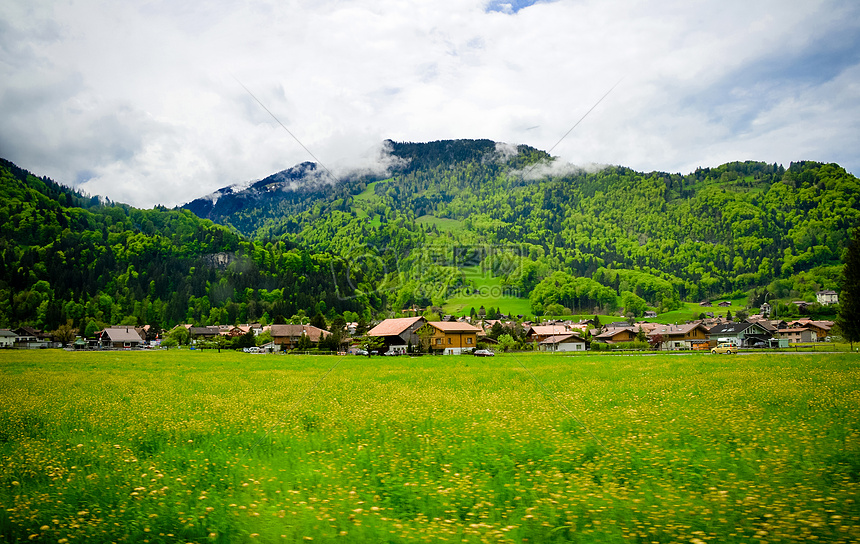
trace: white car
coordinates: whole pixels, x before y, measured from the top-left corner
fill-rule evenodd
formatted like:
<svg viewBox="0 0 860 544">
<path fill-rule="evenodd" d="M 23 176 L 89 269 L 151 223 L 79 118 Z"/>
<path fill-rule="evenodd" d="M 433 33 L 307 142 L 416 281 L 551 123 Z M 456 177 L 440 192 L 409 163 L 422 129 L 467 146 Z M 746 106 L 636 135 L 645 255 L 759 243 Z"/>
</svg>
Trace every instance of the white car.
<svg viewBox="0 0 860 544">
<path fill-rule="evenodd" d="M 484 349 L 478 349 L 480 350 L 476 350 L 472 353 L 476 356 L 481 357 L 490 357 L 494 356 L 494 352 Z"/>
</svg>

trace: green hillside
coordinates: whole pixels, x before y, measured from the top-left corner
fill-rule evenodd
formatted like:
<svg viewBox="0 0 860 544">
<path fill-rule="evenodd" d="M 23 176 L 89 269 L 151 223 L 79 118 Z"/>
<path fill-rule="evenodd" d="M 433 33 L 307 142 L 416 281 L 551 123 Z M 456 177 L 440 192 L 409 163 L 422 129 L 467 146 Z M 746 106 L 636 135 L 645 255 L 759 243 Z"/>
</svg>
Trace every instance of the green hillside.
<svg viewBox="0 0 860 544">
<path fill-rule="evenodd" d="M 267 321 L 320 314 L 350 318 L 392 315 L 414 305 L 444 313 L 464 314 L 482 306 L 511 314 L 641 315 L 647 308 L 659 311 L 661 320 L 672 322 L 695 316 L 699 300 L 733 299 L 732 313 L 769 300 L 784 316 L 792 299 L 812 301 L 817 290 L 839 288 L 842 255 L 850 230 L 860 226 L 860 181 L 837 165 L 803 161 L 783 166 L 756 162 L 731 163 L 686 174 L 644 173 L 615 165 L 590 172 L 559 168 L 546 153 L 524 146 L 501 146 L 485 139 L 425 143 L 387 143 L 397 166 L 385 177 L 351 176 L 325 189 L 301 177 L 316 174 L 313 165 L 303 164 L 256 184 L 290 183 L 301 189 L 235 194 L 222 205 L 205 209 L 221 226 L 184 210 L 141 210 L 81 194 L 4 161 L 0 164 L 0 220 L 5 227 L 0 242 L 0 326 L 32 325 L 49 330 L 69 322 L 80 331 L 103 324 L 204 324 Z"/>
<path fill-rule="evenodd" d="M 423 144 L 392 144 L 392 153 L 410 164 L 381 183 L 357 186 L 353 197 L 338 193 L 315 203 L 313 208 L 289 217 L 269 217 L 258 224 L 255 237 L 291 241 L 318 250 L 348 256 L 372 247 L 388 272 L 386 288 L 395 290 L 394 304 L 443 305 L 453 311 L 465 305 L 447 293 L 465 288 L 460 269 L 476 264 L 457 261 L 472 253 L 493 277 L 526 299 L 540 282 L 556 271 L 594 280 L 616 291 L 617 303 L 577 295 L 566 302 L 572 311 L 624 311 L 624 292 L 630 293 L 661 312 L 681 309 L 684 301 L 712 299 L 734 293 L 751 294 L 749 303 L 759 304 L 765 300 L 813 299 L 816 290 L 837 288 L 841 256 L 850 229 L 860 225 L 860 182 L 838 165 L 803 161 L 784 166 L 750 161 L 699 169 L 687 175 L 657 172 L 643 173 L 614 165 L 595 172 L 572 171 L 563 175 L 538 177 L 552 163 L 544 153 L 522 146 L 514 157 L 481 140 Z M 555 301 L 532 298 L 530 308 L 538 311 Z M 429 252 L 432 266 L 422 266 Z M 416 284 L 425 287 L 414 297 Z"/>
</svg>

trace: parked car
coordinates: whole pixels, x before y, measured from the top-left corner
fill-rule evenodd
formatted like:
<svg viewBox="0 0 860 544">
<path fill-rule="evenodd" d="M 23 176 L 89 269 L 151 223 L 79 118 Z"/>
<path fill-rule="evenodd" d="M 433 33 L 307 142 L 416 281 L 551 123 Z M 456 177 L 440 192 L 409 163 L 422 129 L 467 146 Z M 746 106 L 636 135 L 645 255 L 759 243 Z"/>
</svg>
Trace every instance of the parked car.
<svg viewBox="0 0 860 544">
<path fill-rule="evenodd" d="M 767 347 L 767 344 L 763 341 L 758 341 L 754 343 L 753 342 L 752 347 L 757 348 L 763 348 Z"/>
<path fill-rule="evenodd" d="M 711 350 L 711 354 L 737 354 L 737 349 L 735 345 L 731 343 L 722 343 L 717 346 Z"/>
<path fill-rule="evenodd" d="M 364 356 L 368 356 L 368 352 L 367 351 L 362 349 L 359 349 L 354 352 L 355 355 Z"/>
<path fill-rule="evenodd" d="M 478 349 L 473 352 L 474 355 L 479 357 L 483 357 L 494 356 L 494 352 L 484 349 Z"/>
</svg>

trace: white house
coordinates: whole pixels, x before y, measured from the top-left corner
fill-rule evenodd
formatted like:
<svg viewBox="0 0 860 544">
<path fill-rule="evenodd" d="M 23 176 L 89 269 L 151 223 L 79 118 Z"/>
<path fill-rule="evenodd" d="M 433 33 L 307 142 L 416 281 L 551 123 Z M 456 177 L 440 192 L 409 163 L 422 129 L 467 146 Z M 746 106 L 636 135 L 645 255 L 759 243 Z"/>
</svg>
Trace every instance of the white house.
<svg viewBox="0 0 860 544">
<path fill-rule="evenodd" d="M 838 303 L 838 295 L 835 291 L 829 290 L 821 291 L 816 293 L 816 298 L 818 303 L 822 305 L 829 305 Z"/>
<path fill-rule="evenodd" d="M 14 343 L 18 337 L 18 335 L 11 331 L 6 329 L 0 329 L 0 348 L 10 348 L 14 347 Z"/>
<path fill-rule="evenodd" d="M 585 341 L 577 335 L 572 333 L 567 333 L 549 337 L 539 343 L 539 348 L 543 351 L 574 352 L 572 351 L 585 351 Z"/>
</svg>

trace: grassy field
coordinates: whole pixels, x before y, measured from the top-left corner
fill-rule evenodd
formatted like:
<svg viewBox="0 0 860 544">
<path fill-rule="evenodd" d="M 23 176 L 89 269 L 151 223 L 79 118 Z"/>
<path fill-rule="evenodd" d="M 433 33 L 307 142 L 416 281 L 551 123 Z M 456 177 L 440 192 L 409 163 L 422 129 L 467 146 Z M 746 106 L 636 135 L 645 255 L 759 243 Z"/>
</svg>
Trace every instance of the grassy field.
<svg viewBox="0 0 860 544">
<path fill-rule="evenodd" d="M 685 355 L 569 357 L 543 354 L 501 355 L 491 359 L 464 357 L 385 358 L 272 356 L 175 350 L 151 352 L 70 353 L 56 351 L 0 352 L 0 542 L 430 542 L 774 542 L 796 540 L 856 542 L 860 536 L 860 358 L 856 354 Z M 532 373 L 564 407 L 543 394 Z"/>
</svg>

